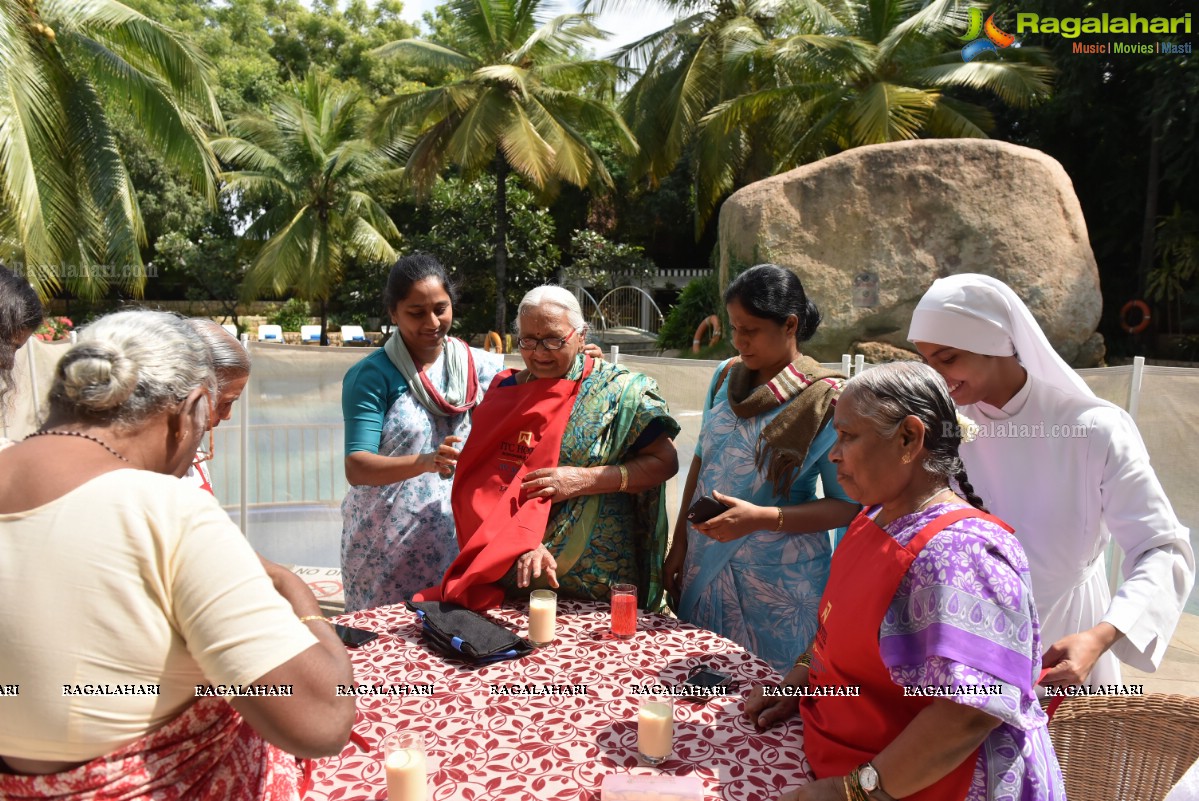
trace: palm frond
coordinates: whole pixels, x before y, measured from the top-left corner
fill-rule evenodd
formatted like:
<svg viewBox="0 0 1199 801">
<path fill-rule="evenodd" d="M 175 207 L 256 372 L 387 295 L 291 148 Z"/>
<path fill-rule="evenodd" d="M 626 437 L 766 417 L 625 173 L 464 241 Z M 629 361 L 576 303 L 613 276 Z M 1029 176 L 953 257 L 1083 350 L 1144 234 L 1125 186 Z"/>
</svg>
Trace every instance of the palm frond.
<svg viewBox="0 0 1199 801">
<path fill-rule="evenodd" d="M 393 96 L 383 102 L 369 128 L 371 137 L 377 140 L 413 139 L 414 132 L 419 132 L 429 120 L 440 120 L 461 115 L 474 105 L 482 91 L 482 87 L 468 82 L 458 82 L 435 88 Z"/>
<path fill-rule="evenodd" d="M 39 10 L 43 17 L 61 26 L 61 34 L 95 39 L 97 44 L 113 51 L 138 70 L 168 86 L 170 95 L 206 125 L 222 130 L 222 118 L 210 80 L 214 67 L 201 50 L 180 34 L 116 0 L 41 0 Z"/>
<path fill-rule="evenodd" d="M 355 217 L 352 221 L 347 241 L 349 251 L 359 258 L 368 261 L 377 263 L 394 261 L 397 255 L 393 247 L 383 233 L 365 219 L 361 217 Z"/>
<path fill-rule="evenodd" d="M 276 153 L 252 140 L 238 137 L 225 137 L 212 140 L 210 145 L 219 158 L 228 164 L 234 165 L 239 168 L 277 176 L 284 175 L 284 166 Z"/>
<path fill-rule="evenodd" d="M 473 77 L 480 82 L 487 82 L 499 84 L 507 90 L 515 92 L 522 103 L 529 99 L 529 73 L 523 68 L 507 64 L 481 66 L 473 73 Z"/>
<path fill-rule="evenodd" d="M 476 60 L 454 49 L 419 39 L 405 39 L 388 43 L 370 51 L 374 55 L 383 58 L 395 59 L 409 66 L 456 71 L 462 73 L 471 72 L 479 66 Z"/>
<path fill-rule="evenodd" d="M 39 58 L 31 48 L 25 31 L 6 13 L 0 16 L 0 74 L 0 202 L 12 212 L 16 234 L 21 246 L 29 280 L 44 298 L 61 286 L 59 266 L 78 252 L 78 243 L 86 236 L 78 210 L 78 200 L 65 141 L 66 115 L 60 99 L 71 80 L 59 58 Z"/>
<path fill-rule="evenodd" d="M 124 96 L 147 141 L 163 154 L 164 158 L 184 175 L 195 189 L 211 202 L 215 199 L 215 178 L 219 170 L 219 165 L 209 146 L 200 119 L 177 103 L 164 82 L 137 69 L 118 54 L 95 40 L 82 37 L 72 43 L 89 61 L 89 79 L 96 81 L 99 87 L 117 96 Z"/>
<path fill-rule="evenodd" d="M 94 207 L 96 230 L 91 239 L 102 264 L 120 267 L 124 287 L 136 296 L 141 294 L 146 275 L 140 252 L 146 241 L 145 231 L 135 192 L 99 96 L 87 80 L 76 80 L 70 93 L 65 97 L 68 120 L 67 136 L 69 151 L 78 155 L 74 161 L 81 186 L 87 190 L 87 206 Z M 106 275 L 96 280 L 84 280 L 72 289 L 84 296 L 97 295 L 109 284 Z"/>
<path fill-rule="evenodd" d="M 554 149 L 545 139 L 523 107 L 517 106 L 512 109 L 507 121 L 498 131 L 498 144 L 504 156 L 513 169 L 518 172 L 539 190 L 544 189 L 554 164 L 556 154 Z"/>
<path fill-rule="evenodd" d="M 535 30 L 532 35 L 507 57 L 507 61 L 512 64 L 520 64 L 529 59 L 548 60 L 566 59 L 579 47 L 589 40 L 598 40 L 608 38 L 608 33 L 599 29 L 594 23 L 593 15 L 585 13 L 568 13 L 559 15 Z"/>
<path fill-rule="evenodd" d="M 653 32 L 617 49 L 609 57 L 615 64 L 639 71 L 645 70 L 652 64 L 663 64 L 665 55 L 673 51 L 683 51 L 682 42 L 696 36 L 696 32 L 709 18 L 709 13 L 701 12 L 675 20 L 671 25 L 658 31 Z"/>
<path fill-rule="evenodd" d="M 1018 61 L 977 61 L 935 65 L 912 71 L 909 76 L 925 85 L 945 88 L 952 87 L 963 87 L 995 95 L 1006 104 L 1018 108 L 1025 108 L 1048 97 L 1052 89 L 1050 81 L 1053 73 L 1051 68 L 1035 64 Z"/>
<path fill-rule="evenodd" d="M 296 197 L 294 189 L 287 181 L 275 174 L 258 172 L 251 170 L 240 170 L 222 173 L 224 185 L 222 191 L 228 195 L 242 195 L 249 203 L 260 203 L 276 201 L 295 202 Z"/>
<path fill-rule="evenodd" d="M 539 66 L 535 70 L 536 77 L 543 83 L 555 88 L 565 90 L 573 90 L 587 87 L 591 96 L 608 100 L 613 97 L 615 85 L 625 74 L 617 65 L 608 60 L 590 61 L 566 61 Z"/>
<path fill-rule="evenodd" d="M 255 297 L 268 288 L 276 294 L 284 294 L 290 289 L 298 286 L 311 271 L 314 257 L 313 238 L 317 227 L 315 211 L 306 205 L 294 211 L 285 227 L 266 241 L 246 274 L 245 289 L 249 296 Z"/>
<path fill-rule="evenodd" d="M 855 103 L 848 111 L 848 119 L 852 128 L 855 144 L 860 145 L 901 141 L 916 138 L 939 98 L 939 92 L 878 82 L 866 88 L 857 98 Z"/>
<path fill-rule="evenodd" d="M 510 118 L 515 112 L 515 105 L 503 92 L 490 90 L 483 93 L 476 104 L 457 120 L 454 132 L 448 141 L 443 152 L 446 159 L 471 174 L 481 169 L 491 161 L 497 143 L 502 131 L 510 124 Z"/>
<path fill-rule="evenodd" d="M 929 136 L 941 138 L 988 138 L 988 132 L 994 128 L 994 117 L 983 107 L 961 101 L 942 95 L 929 118 L 926 128 Z"/>
</svg>

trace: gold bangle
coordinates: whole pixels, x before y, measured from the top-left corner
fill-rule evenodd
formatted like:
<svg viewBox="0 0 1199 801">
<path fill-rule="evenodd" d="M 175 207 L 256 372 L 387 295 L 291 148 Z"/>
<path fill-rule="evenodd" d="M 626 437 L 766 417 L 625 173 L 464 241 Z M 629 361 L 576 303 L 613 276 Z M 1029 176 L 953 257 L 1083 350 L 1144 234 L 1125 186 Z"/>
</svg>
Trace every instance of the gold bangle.
<svg viewBox="0 0 1199 801">
<path fill-rule="evenodd" d="M 618 492 L 625 492 L 628 485 L 628 469 L 622 464 L 618 464 L 617 466 L 620 472 L 621 480 Z"/>
<path fill-rule="evenodd" d="M 854 801 L 854 796 L 851 791 L 848 775 L 843 775 L 843 782 L 846 801 Z"/>
<path fill-rule="evenodd" d="M 801 666 L 810 668 L 812 660 L 812 656 L 810 652 L 806 652 L 797 658 L 793 666 L 794 667 L 799 667 Z"/>
<path fill-rule="evenodd" d="M 778 519 L 775 532 L 782 531 L 784 523 L 784 512 L 782 506 L 777 507 L 778 511 Z"/>
<path fill-rule="evenodd" d="M 319 620 L 325 622 L 330 622 L 322 615 L 308 615 L 299 617 L 299 621 L 302 623 L 306 623 Z"/>
</svg>

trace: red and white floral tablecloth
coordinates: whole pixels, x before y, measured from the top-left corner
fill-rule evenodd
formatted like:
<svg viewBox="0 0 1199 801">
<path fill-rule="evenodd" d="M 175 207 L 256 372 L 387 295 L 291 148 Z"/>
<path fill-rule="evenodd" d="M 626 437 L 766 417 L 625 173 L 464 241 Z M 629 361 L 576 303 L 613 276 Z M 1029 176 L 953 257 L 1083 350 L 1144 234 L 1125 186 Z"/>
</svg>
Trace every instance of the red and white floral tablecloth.
<svg viewBox="0 0 1199 801">
<path fill-rule="evenodd" d="M 779 678 L 766 663 L 720 636 L 665 616 L 640 614 L 638 633 L 629 641 L 608 638 L 608 604 L 559 601 L 557 641 L 527 657 L 478 668 L 446 660 L 423 647 L 415 614 L 397 605 L 337 617 L 337 622 L 378 632 L 383 636 L 351 652 L 357 684 L 395 688 L 432 685 L 432 695 L 360 695 L 356 730 L 373 748 L 368 753 L 351 743 L 341 755 L 317 762 L 307 799 L 385 800 L 387 786 L 377 745 L 386 735 L 405 728 L 425 733 L 429 753 L 431 801 L 599 801 L 602 777 L 612 773 L 699 775 L 710 801 L 770 801 L 807 781 L 808 763 L 803 754 L 799 720 L 759 733 L 743 717 L 743 699 L 752 686 Z M 690 668 L 702 661 L 737 678 L 742 693 L 698 705 L 679 699 L 676 704 L 674 754 L 656 770 L 639 764 L 636 753 L 637 684 L 682 684 Z M 586 685 L 586 695 L 493 695 L 492 685 Z M 527 620 L 523 603 L 490 612 L 492 618 L 525 635 Z"/>
</svg>

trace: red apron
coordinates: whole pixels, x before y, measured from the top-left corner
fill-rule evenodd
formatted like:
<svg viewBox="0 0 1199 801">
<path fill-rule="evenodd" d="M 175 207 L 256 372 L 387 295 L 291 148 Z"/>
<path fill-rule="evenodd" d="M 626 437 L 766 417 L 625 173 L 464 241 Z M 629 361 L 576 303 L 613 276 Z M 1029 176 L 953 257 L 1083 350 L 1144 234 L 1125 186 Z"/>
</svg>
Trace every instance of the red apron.
<svg viewBox="0 0 1199 801">
<path fill-rule="evenodd" d="M 497 375 L 483 402 L 473 411 L 471 432 L 458 460 L 451 499 L 460 552 L 447 571 L 440 586 L 427 589 L 413 596 L 417 601 L 450 601 L 477 611 L 500 606 L 505 592 L 496 583 L 510 570 L 519 556 L 535 548 L 543 542 L 552 502 L 550 498 L 523 499 L 522 480 L 529 471 L 558 466 L 562 438 L 582 381 L 590 375 L 594 361 L 586 356 L 581 379 L 542 379 L 503 388 L 498 385 L 514 373 L 513 369 Z"/>
<path fill-rule="evenodd" d="M 801 699 L 800 709 L 804 726 L 804 750 L 817 778 L 845 775 L 872 759 L 899 735 L 917 714 L 933 702 L 931 697 L 905 697 L 902 688 L 894 683 L 879 653 L 879 631 L 885 614 L 903 577 L 926 544 L 947 526 L 966 518 L 983 518 L 1011 530 L 1003 522 L 972 507 L 945 512 L 927 525 L 905 546 L 900 545 L 862 511 L 833 555 L 828 583 L 820 603 L 820 624 L 813 644 L 809 686 L 860 687 L 859 697 L 808 697 Z M 977 751 L 947 775 L 921 792 L 905 797 L 905 801 L 960 801 L 967 796 L 977 759 Z"/>
</svg>

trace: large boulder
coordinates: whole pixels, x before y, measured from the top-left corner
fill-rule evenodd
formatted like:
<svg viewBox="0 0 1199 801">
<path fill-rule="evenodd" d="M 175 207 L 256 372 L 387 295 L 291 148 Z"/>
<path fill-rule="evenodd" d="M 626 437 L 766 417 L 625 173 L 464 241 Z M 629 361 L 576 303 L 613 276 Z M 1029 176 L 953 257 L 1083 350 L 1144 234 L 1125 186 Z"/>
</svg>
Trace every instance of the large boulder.
<svg viewBox="0 0 1199 801">
<path fill-rule="evenodd" d="M 734 270 L 769 261 L 795 271 L 824 315 L 824 323 L 804 351 L 821 361 L 835 361 L 857 341 L 873 340 L 911 349 L 906 335 L 913 307 L 935 278 L 963 272 L 986 273 L 1006 282 L 1027 304 L 1058 352 L 1075 367 L 1092 366 L 1103 357 L 1102 338 L 1095 331 L 1102 311 L 1099 278 L 1081 209 L 1071 182 L 1060 163 L 1039 151 L 989 139 L 919 140 L 858 148 L 749 185 L 732 195 L 723 205 L 719 221 L 722 284 Z"/>
</svg>

